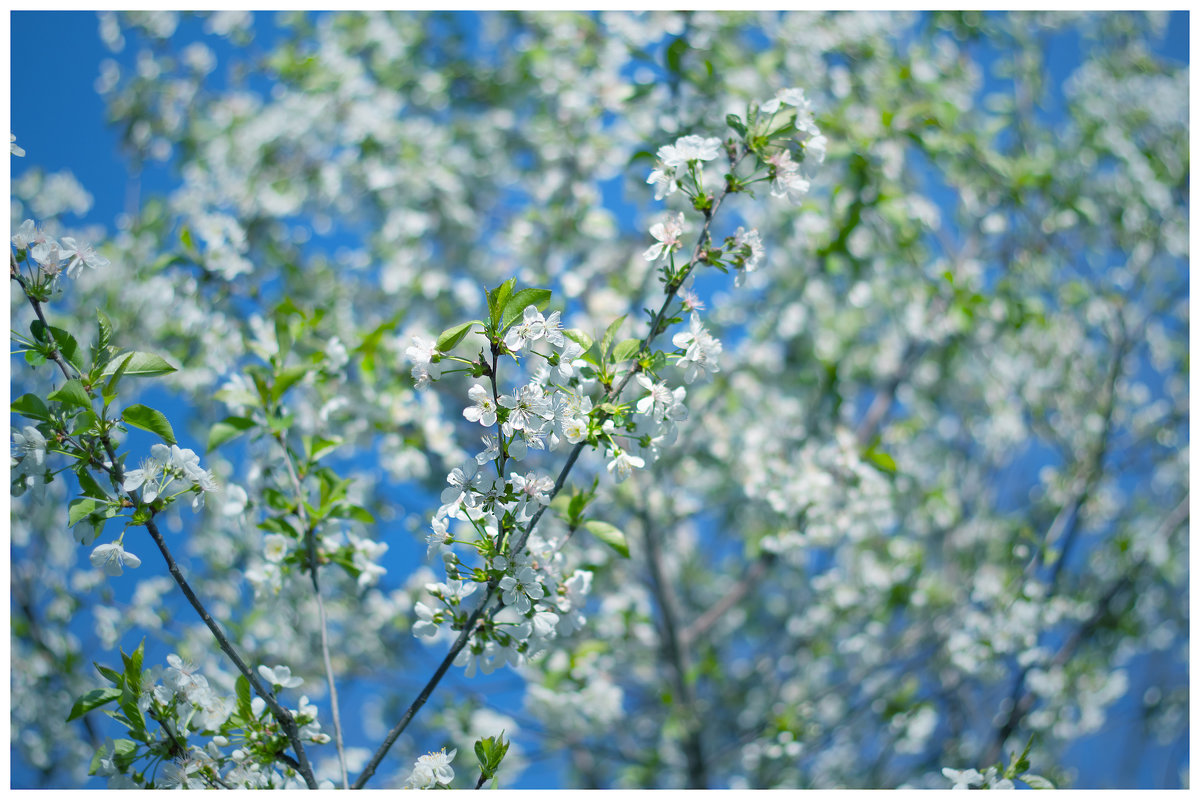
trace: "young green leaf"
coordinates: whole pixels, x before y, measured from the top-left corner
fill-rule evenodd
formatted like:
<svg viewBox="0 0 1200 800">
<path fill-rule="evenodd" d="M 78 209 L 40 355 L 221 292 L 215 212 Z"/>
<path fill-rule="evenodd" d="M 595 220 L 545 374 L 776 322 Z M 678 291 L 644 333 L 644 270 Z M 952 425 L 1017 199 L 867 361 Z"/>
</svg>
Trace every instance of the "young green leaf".
<svg viewBox="0 0 1200 800">
<path fill-rule="evenodd" d="M 270 398 L 273 402 L 277 401 L 294 385 L 310 372 L 314 365 L 301 364 L 283 368 L 277 374 L 271 387 Z"/>
<path fill-rule="evenodd" d="M 865 458 L 881 471 L 892 476 L 897 473 L 897 466 L 893 458 L 885 452 L 872 448 L 864 454 Z"/>
<path fill-rule="evenodd" d="M 495 289 L 487 293 L 490 327 L 498 330 L 505 306 L 516 284 L 516 278 L 510 278 Z"/>
<path fill-rule="evenodd" d="M 612 361 L 615 364 L 621 363 L 635 357 L 640 350 L 642 343 L 639 339 L 630 339 L 624 340 L 617 344 L 613 350 Z"/>
<path fill-rule="evenodd" d="M 625 315 L 623 315 L 612 322 L 607 329 L 601 341 L 600 348 L 601 358 L 607 360 L 612 347 L 617 332 L 621 324 L 625 320 Z"/>
<path fill-rule="evenodd" d="M 176 440 L 170 423 L 162 413 L 150 407 L 140 404 L 136 404 L 126 408 L 122 415 L 123 421 L 128 425 L 155 433 L 168 444 L 175 444 Z"/>
<path fill-rule="evenodd" d="M 122 689 L 110 687 L 91 690 L 76 700 L 66 720 L 68 722 L 72 721 L 95 709 L 120 698 L 122 694 Z"/>
<path fill-rule="evenodd" d="M 240 715 L 247 720 L 253 719 L 251 687 L 247 678 L 243 675 L 239 675 L 235 682 L 235 691 L 237 699 L 237 709 Z"/>
<path fill-rule="evenodd" d="M 48 326 L 48 332 L 53 335 L 53 344 L 64 359 L 79 369 L 81 366 L 77 357 L 78 345 L 76 339 L 67 331 L 54 326 Z M 31 331 L 37 341 L 49 344 L 51 339 L 47 334 L 47 327 L 39 320 L 34 320 L 31 324 Z"/>
<path fill-rule="evenodd" d="M 244 417 L 230 416 L 219 422 L 214 424 L 210 430 L 206 446 L 206 451 L 210 452 L 222 444 L 240 435 L 256 425 L 252 420 Z"/>
<path fill-rule="evenodd" d="M 107 383 L 102 389 L 102 395 L 106 404 L 111 403 L 117 395 L 117 386 L 135 355 L 130 353 L 120 360 L 120 363 L 112 373 L 111 377 Z M 108 374 L 107 367 L 118 362 L 114 359 L 105 365 L 105 369 L 102 374 Z"/>
<path fill-rule="evenodd" d="M 625 558 L 629 558 L 630 554 L 626 538 L 621 530 L 609 523 L 599 520 L 588 520 L 584 522 L 584 527 L 595 537 L 615 550 Z"/>
<path fill-rule="evenodd" d="M 38 420 L 47 421 L 51 418 L 48 410 L 41 398 L 28 392 L 12 402 L 10 408 L 13 413 L 17 413 L 28 418 Z"/>
<path fill-rule="evenodd" d="M 564 335 L 577 343 L 586 351 L 592 347 L 593 340 L 588 334 L 578 329 L 565 329 Z"/>
<path fill-rule="evenodd" d="M 81 382 L 76 379 L 71 379 L 58 389 L 48 395 L 48 399 L 79 407 L 91 409 L 91 401 Z"/>
<path fill-rule="evenodd" d="M 116 372 L 120 363 L 125 366 L 124 374 L 132 376 L 148 377 L 172 373 L 178 369 L 159 356 L 144 352 L 134 351 L 129 354 L 132 358 L 125 358 L 125 354 L 119 355 L 110 362 L 103 371 L 102 376 L 107 376 Z"/>
<path fill-rule="evenodd" d="M 540 311 L 545 309 L 551 298 L 552 292 L 546 289 L 532 288 L 525 288 L 510 297 L 506 302 L 501 317 L 500 332 L 504 332 L 508 328 L 522 316 L 526 307 L 533 305 Z"/>
<path fill-rule="evenodd" d="M 440 334 L 436 341 L 436 349 L 441 352 L 445 353 L 449 352 L 463 340 L 471 331 L 472 327 L 477 324 L 484 324 L 478 320 L 473 320 L 468 322 L 453 326 L 447 329 Z"/>
<path fill-rule="evenodd" d="M 87 497 L 73 499 L 69 504 L 68 523 L 68 527 L 73 527 L 83 519 L 87 517 L 98 508 L 108 504 L 96 498 Z"/>
</svg>

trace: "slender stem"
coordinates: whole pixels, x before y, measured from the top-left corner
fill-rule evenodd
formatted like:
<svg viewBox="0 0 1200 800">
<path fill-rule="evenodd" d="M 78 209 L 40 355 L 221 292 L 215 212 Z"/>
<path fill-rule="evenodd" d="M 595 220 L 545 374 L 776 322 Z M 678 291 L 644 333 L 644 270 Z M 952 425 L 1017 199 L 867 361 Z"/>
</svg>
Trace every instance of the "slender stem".
<svg viewBox="0 0 1200 800">
<path fill-rule="evenodd" d="M 49 356 L 59 367 L 65 377 L 69 380 L 73 379 L 78 373 L 73 374 L 65 360 L 62 356 L 49 324 L 45 316 L 40 302 L 30 295 L 26 281 L 21 276 L 14 257 L 10 251 L 10 275 L 18 282 L 44 328 L 45 333 L 54 347 Z"/>
<path fill-rule="evenodd" d="M 345 756 L 337 690 L 328 642 L 328 621 L 319 585 L 317 556 L 315 542 L 316 534 L 315 527 L 310 524 L 304 505 L 305 496 L 289 450 L 281 432 L 275 432 L 275 438 L 283 450 L 285 462 L 296 500 L 297 512 L 305 532 L 305 538 L 310 570 L 310 575 L 319 615 L 321 648 L 326 679 L 329 688 L 335 741 L 342 781 L 343 788 L 350 788 Z"/>
<path fill-rule="evenodd" d="M 661 643 L 666 659 L 670 664 L 677 699 L 676 704 L 681 713 L 685 730 L 683 748 L 687 764 L 687 789 L 707 789 L 708 779 L 702 736 L 702 726 L 698 717 L 695 692 L 688 676 L 690 657 L 687 647 L 680 634 L 674 600 L 665 576 L 661 554 L 648 511 L 643 507 L 640 514 L 650 576 L 650 585 L 659 609 L 661 621 Z"/>
<path fill-rule="evenodd" d="M 427 701 L 461 650 L 465 647 L 477 624 L 483 617 L 494 595 L 494 587 L 489 585 L 488 591 L 483 601 L 468 618 L 455 642 L 434 673 L 394 728 L 390 731 L 351 788 L 361 789 L 375 772 L 390 748 L 406 728 L 416 714 Z"/>
<path fill-rule="evenodd" d="M 688 647 L 711 629 L 722 616 L 748 593 L 750 589 L 757 585 L 763 574 L 774 559 L 774 554 L 764 550 L 752 564 L 743 577 L 721 598 L 679 633 L 680 641 Z"/>
</svg>

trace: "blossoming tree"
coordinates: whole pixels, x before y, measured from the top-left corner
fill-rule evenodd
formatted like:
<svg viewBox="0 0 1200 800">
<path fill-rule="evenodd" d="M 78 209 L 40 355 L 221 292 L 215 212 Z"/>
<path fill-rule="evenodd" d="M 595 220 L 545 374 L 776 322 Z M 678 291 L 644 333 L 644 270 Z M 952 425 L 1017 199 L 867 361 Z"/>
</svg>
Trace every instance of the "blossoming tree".
<svg viewBox="0 0 1200 800">
<path fill-rule="evenodd" d="M 362 13 L 261 15 L 102 12 L 99 32 L 112 53 L 97 79 L 132 170 L 170 163 L 178 179 L 166 196 L 128 197 L 130 211 L 100 230 L 71 223 L 91 202 L 71 175 L 29 168 L 14 181 L 12 212 L 12 743 L 31 785 L 237 787 L 522 786 L 540 760 L 577 787 L 693 787 L 1181 785 L 1187 768 L 1188 168 L 1187 69 L 1157 52 L 1169 18 L 1155 14 Z M 1074 772 L 1071 746 L 1134 730 L 1131 760 Z M 1050 52 L 1067 41 L 1079 52 L 1064 81 L 1050 80 Z M 12 157 L 38 162 L 14 108 Z"/>
</svg>

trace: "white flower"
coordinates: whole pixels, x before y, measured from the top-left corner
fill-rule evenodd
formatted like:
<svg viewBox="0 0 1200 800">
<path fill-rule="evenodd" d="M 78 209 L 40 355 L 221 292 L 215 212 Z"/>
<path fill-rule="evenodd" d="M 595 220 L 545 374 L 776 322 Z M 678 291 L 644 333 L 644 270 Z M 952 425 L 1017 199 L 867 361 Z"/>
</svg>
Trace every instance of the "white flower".
<svg viewBox="0 0 1200 800">
<path fill-rule="evenodd" d="M 381 575 L 386 574 L 386 568 L 376 563 L 390 547 L 387 543 L 357 537 L 351 534 L 348 538 L 354 550 L 352 560 L 353 566 L 359 570 L 357 581 L 360 588 L 375 584 Z"/>
<path fill-rule="evenodd" d="M 562 348 L 566 345 L 566 341 L 561 324 L 560 311 L 554 311 L 544 321 L 544 328 L 543 337 L 552 345 L 558 348 Z"/>
<path fill-rule="evenodd" d="M 821 134 L 817 134 L 804 143 L 804 152 L 807 162 L 807 156 L 811 155 L 816 159 L 817 163 L 822 163 L 825 159 L 827 147 L 827 138 Z"/>
<path fill-rule="evenodd" d="M 141 559 L 133 554 L 125 551 L 121 542 L 120 541 L 113 543 L 100 545 L 94 549 L 89 559 L 94 567 L 101 569 L 109 576 L 116 576 L 122 574 L 123 566 L 128 564 L 130 568 L 135 568 L 141 565 Z"/>
<path fill-rule="evenodd" d="M 427 557 L 431 556 L 437 549 L 447 545 L 450 538 L 448 530 L 448 522 L 444 519 L 434 518 L 431 522 L 432 532 L 425 538 L 428 545 L 427 553 Z"/>
<path fill-rule="evenodd" d="M 799 166 L 791 157 L 790 153 L 786 150 L 782 150 L 766 158 L 767 163 L 772 166 L 772 180 L 771 196 L 786 198 L 793 203 L 799 203 L 803 196 L 807 194 L 810 188 L 810 181 L 799 172 Z"/>
<path fill-rule="evenodd" d="M 646 465 L 644 461 L 641 457 L 634 456 L 620 449 L 615 449 L 612 454 L 614 457 L 607 466 L 608 471 L 614 474 L 617 481 L 620 482 L 626 479 L 635 468 L 642 468 Z"/>
<path fill-rule="evenodd" d="M 428 385 L 430 381 L 439 379 L 442 374 L 442 367 L 439 361 L 435 360 L 441 356 L 436 347 L 436 340 L 414 334 L 412 338 L 412 345 L 406 349 L 406 355 L 414 364 L 411 374 L 416 382 L 416 388 L 423 388 Z"/>
<path fill-rule="evenodd" d="M 43 435 L 33 426 L 25 426 L 21 433 L 13 433 L 12 437 L 17 450 L 17 458 L 24 462 L 31 459 L 35 466 L 40 467 L 44 464 L 45 460 L 47 441 Z"/>
<path fill-rule="evenodd" d="M 499 455 L 499 446 L 497 437 L 490 435 L 486 435 L 481 438 L 484 444 L 484 450 L 475 456 L 475 460 L 478 465 L 482 465 L 488 462 L 496 459 Z"/>
<path fill-rule="evenodd" d="M 647 249 L 643 254 L 645 260 L 653 262 L 682 247 L 681 237 L 683 230 L 684 216 L 681 212 L 674 216 L 653 225 L 649 232 L 658 242 Z"/>
<path fill-rule="evenodd" d="M 25 150 L 16 144 L 16 136 L 10 132 L 10 151 L 11 155 L 21 157 L 25 156 Z"/>
<path fill-rule="evenodd" d="M 589 426 L 589 422 L 588 418 L 581 416 L 564 417 L 561 422 L 561 427 L 562 435 L 570 444 L 575 444 L 587 437 Z"/>
<path fill-rule="evenodd" d="M 75 278 L 83 265 L 93 269 L 106 266 L 110 263 L 108 259 L 98 254 L 90 244 L 78 242 L 72 237 L 62 237 L 61 242 L 61 258 L 68 259 L 67 270 L 68 277 Z"/>
<path fill-rule="evenodd" d="M 499 399 L 499 405 L 511 410 L 502 428 L 504 435 L 512 436 L 514 430 L 529 430 L 538 432 L 543 424 L 538 420 L 548 420 L 553 418 L 553 411 L 549 401 L 545 399 L 543 389 L 535 384 L 529 384 L 522 387 L 512 395 L 502 395 Z"/>
<path fill-rule="evenodd" d="M 534 305 L 529 305 L 524 309 L 522 322 L 510 328 L 505 337 L 504 344 L 510 351 L 517 352 L 527 343 L 538 340 L 544 336 L 546 331 L 546 321 Z"/>
<path fill-rule="evenodd" d="M 475 384 L 468 390 L 468 398 L 475 404 L 463 410 L 463 415 L 469 422 L 478 422 L 485 427 L 490 427 L 496 424 L 497 415 L 495 401 L 483 385 Z"/>
<path fill-rule="evenodd" d="M 775 112 L 783 105 L 795 107 L 798 112 L 808 111 L 810 105 L 801 88 L 779 89 L 775 97 L 763 103 L 760 108 L 764 112 L 770 114 Z"/>
<path fill-rule="evenodd" d="M 645 397 L 641 398 L 636 405 L 637 412 L 652 417 L 657 420 L 661 420 L 673 413 L 678 414 L 676 399 L 675 393 L 666 385 L 665 381 L 656 383 L 644 373 L 639 372 L 634 378 L 650 393 Z M 678 418 L 686 418 L 686 407 L 682 411 L 683 416 Z"/>
<path fill-rule="evenodd" d="M 452 749 L 448 754 L 443 748 L 441 751 L 429 753 L 419 758 L 414 766 L 412 775 L 406 781 L 406 788 L 428 789 L 438 785 L 448 786 L 454 778 L 454 771 L 451 764 L 458 750 Z"/>
<path fill-rule="evenodd" d="M 735 281 L 735 286 L 743 286 L 745 274 L 755 270 L 763 258 L 765 251 L 758 232 L 755 228 L 747 232 L 744 228 L 739 226 L 733 238 L 733 264 L 738 271 Z"/>
<path fill-rule="evenodd" d="M 454 469 L 447 477 L 448 487 L 441 493 L 441 502 L 451 504 L 460 503 L 468 507 L 474 507 L 477 501 L 475 490 L 485 476 L 479 472 L 479 464 L 473 459 Z"/>
<path fill-rule="evenodd" d="M 657 168 L 652 170 L 646 181 L 647 184 L 655 186 L 655 199 L 660 200 L 667 195 L 675 192 L 678 188 L 678 182 L 674 175 L 673 170 L 665 170 L 661 168 Z"/>
<path fill-rule="evenodd" d="M 684 380 L 690 384 L 698 377 L 702 377 L 707 372 L 719 372 L 719 366 L 715 358 L 722 351 L 721 342 L 704 329 L 698 315 L 693 314 L 690 321 L 690 331 L 677 333 L 672 340 L 674 346 L 685 350 L 685 354 L 677 363 L 685 369 Z"/>
<path fill-rule="evenodd" d="M 574 362 L 583 355 L 584 349 L 579 343 L 572 340 L 566 340 L 560 353 L 556 355 L 557 361 L 551 366 L 551 373 L 553 377 L 561 381 L 566 381 L 576 374 L 576 367 Z"/>
<path fill-rule="evenodd" d="M 438 631 L 438 620 L 433 609 L 423 602 L 419 601 L 414 605 L 414 609 L 419 619 L 413 623 L 412 631 L 415 636 L 424 637 L 432 637 L 436 635 Z"/>
<path fill-rule="evenodd" d="M 660 148 L 657 154 L 660 161 L 666 166 L 672 168 L 686 167 L 690 162 L 701 161 L 709 161 L 715 159 L 720 152 L 721 140 L 716 137 L 703 137 L 695 135 L 682 136 L 672 145 L 667 145 Z"/>
<path fill-rule="evenodd" d="M 276 665 L 273 669 L 261 664 L 258 668 L 259 675 L 270 684 L 280 686 L 284 688 L 294 688 L 299 686 L 304 682 L 301 677 L 291 675 L 290 668 L 284 665 Z"/>
<path fill-rule="evenodd" d="M 288 537 L 281 534 L 269 534 L 265 539 L 265 556 L 268 561 L 274 563 L 280 563 L 286 557 L 288 550 Z"/>
<path fill-rule="evenodd" d="M 544 589 L 538 581 L 536 574 L 532 568 L 526 566 L 518 569 L 514 575 L 507 575 L 502 578 L 499 584 L 503 601 L 506 605 L 515 606 L 520 613 L 524 614 L 529 612 L 533 606 L 531 600 L 536 600 L 544 597 Z"/>
<path fill-rule="evenodd" d="M 26 219 L 13 235 L 11 240 L 13 245 L 19 250 L 27 250 L 31 245 L 44 240 L 44 234 L 37 230 L 34 220 Z"/>
</svg>

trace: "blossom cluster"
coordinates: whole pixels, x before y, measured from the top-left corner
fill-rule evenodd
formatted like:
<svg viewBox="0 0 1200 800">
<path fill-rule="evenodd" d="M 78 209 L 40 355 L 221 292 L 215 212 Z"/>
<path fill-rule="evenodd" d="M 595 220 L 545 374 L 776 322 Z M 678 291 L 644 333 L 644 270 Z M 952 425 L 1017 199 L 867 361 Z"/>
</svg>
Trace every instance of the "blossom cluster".
<svg viewBox="0 0 1200 800">
<path fill-rule="evenodd" d="M 541 360 L 528 381 L 501 395 L 494 379 L 490 387 L 479 382 L 468 387 L 463 419 L 494 431 L 482 436 L 482 449 L 450 472 L 427 538 L 430 554 L 441 551 L 449 581 L 426 586 L 434 601 L 417 603 L 414 635 L 433 638 L 447 621 L 460 626 L 467 616 L 462 603 L 482 585 L 493 581 L 504 607 L 493 617 L 491 627 L 457 657 L 471 675 L 477 666 L 488 672 L 506 663 L 516 665 L 541 650 L 560 633 L 576 630 L 583 624 L 582 610 L 591 586 L 591 572 L 579 570 L 566 574 L 561 540 L 531 534 L 522 552 L 511 552 L 511 541 L 548 505 L 556 490 L 554 478 L 536 469 L 510 467 L 527 459 L 532 451 L 551 451 L 585 442 L 608 452 L 608 471 L 619 482 L 658 457 L 661 448 L 675 439 L 677 422 L 687 417 L 686 390 L 637 372 L 636 381 L 646 392 L 618 422 L 591 399 L 600 386 L 595 365 L 582 358 L 586 349 L 572 332 L 562 330 L 559 311 L 546 316 L 529 304 L 502 337 L 504 350 L 518 360 Z M 691 333 L 676 342 L 687 381 L 717 368 L 713 360 L 721 346 L 695 319 Z M 443 355 L 432 341 L 416 336 L 408 354 L 415 362 L 413 374 L 419 386 L 440 374 Z M 463 544 L 473 548 L 482 561 L 468 566 L 452 546 Z"/>
<path fill-rule="evenodd" d="M 430 789 L 440 787 L 448 787 L 454 778 L 454 771 L 451 765 L 458 749 L 451 749 L 448 753 L 443 749 L 437 752 L 431 752 L 418 758 L 411 774 L 405 784 L 405 788 L 414 789 Z"/>
<path fill-rule="evenodd" d="M 19 251 L 27 251 L 30 258 L 37 264 L 43 275 L 56 279 L 65 271 L 69 278 L 75 278 L 85 266 L 91 269 L 96 269 L 109 265 L 109 260 L 95 251 L 91 245 L 68 235 L 57 239 L 38 228 L 32 219 L 26 219 L 17 229 L 11 238 L 12 245 Z"/>
<path fill-rule="evenodd" d="M 197 512 L 204 507 L 205 496 L 218 488 L 211 472 L 200 467 L 199 458 L 194 451 L 174 445 L 154 444 L 151 448 L 151 454 L 138 469 L 130 470 L 125 473 L 122 488 L 126 493 L 141 489 L 141 500 L 146 503 L 152 503 L 160 497 L 170 498 L 188 491 L 193 491 L 192 509 Z"/>
</svg>

